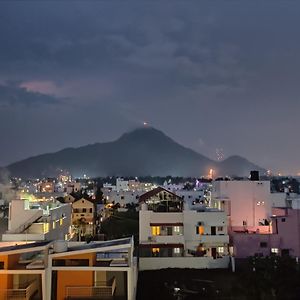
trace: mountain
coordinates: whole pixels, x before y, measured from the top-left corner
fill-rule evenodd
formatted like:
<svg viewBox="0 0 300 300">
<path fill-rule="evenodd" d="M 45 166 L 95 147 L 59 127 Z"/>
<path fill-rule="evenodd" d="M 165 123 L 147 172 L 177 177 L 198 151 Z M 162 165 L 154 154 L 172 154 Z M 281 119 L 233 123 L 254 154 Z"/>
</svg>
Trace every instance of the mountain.
<svg viewBox="0 0 300 300">
<path fill-rule="evenodd" d="M 91 177 L 102 176 L 145 176 L 149 175 L 156 176 L 164 176 L 168 175 L 179 176 L 199 176 L 207 174 L 212 167 L 217 175 L 237 175 L 241 176 L 248 175 L 251 170 L 264 170 L 241 157 L 233 156 L 219 163 L 177 143 L 162 132 L 156 129 L 149 127 L 137 129 L 131 132 L 123 134 L 120 138 L 115 141 L 104 143 L 98 143 L 77 148 L 67 148 L 55 153 L 44 154 L 29 158 L 12 164 L 7 167 L 12 176 L 27 178 L 35 178 L 55 176 L 62 170 L 67 170 L 74 176 L 78 177 L 86 174 Z"/>
</svg>

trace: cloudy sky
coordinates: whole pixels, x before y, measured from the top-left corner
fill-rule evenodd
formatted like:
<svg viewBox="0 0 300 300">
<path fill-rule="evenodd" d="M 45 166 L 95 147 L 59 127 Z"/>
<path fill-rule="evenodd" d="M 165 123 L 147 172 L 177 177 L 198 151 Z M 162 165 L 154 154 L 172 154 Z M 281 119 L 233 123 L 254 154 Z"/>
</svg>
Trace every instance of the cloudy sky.
<svg viewBox="0 0 300 300">
<path fill-rule="evenodd" d="M 66 147 L 113 140 L 123 133 L 141 125 L 145 120 L 177 141 L 211 158 L 217 158 L 216 149 L 225 157 L 235 154 L 239 154 L 264 167 L 282 173 L 300 173 L 299 137 L 300 119 L 300 1 L 193 1 L 0 1 L 0 166 L 34 155 L 59 150 Z"/>
</svg>

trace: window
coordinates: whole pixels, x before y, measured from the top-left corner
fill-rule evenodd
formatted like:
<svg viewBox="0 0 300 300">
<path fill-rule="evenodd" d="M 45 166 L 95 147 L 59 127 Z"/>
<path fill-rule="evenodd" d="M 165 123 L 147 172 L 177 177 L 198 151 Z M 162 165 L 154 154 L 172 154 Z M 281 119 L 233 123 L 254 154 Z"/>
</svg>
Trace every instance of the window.
<svg viewBox="0 0 300 300">
<path fill-rule="evenodd" d="M 124 200 L 124 196 L 121 196 L 121 200 Z"/>
<path fill-rule="evenodd" d="M 56 226 L 56 222 L 54 220 L 52 223 L 52 227 L 54 230 Z"/>
<path fill-rule="evenodd" d="M 219 231 L 223 231 L 223 227 L 222 226 L 218 226 L 217 229 Z"/>
<path fill-rule="evenodd" d="M 196 234 L 203 235 L 204 233 L 204 226 L 196 226 Z"/>
<path fill-rule="evenodd" d="M 284 256 L 288 256 L 289 254 L 289 249 L 282 249 L 281 253 L 283 257 Z"/>
<path fill-rule="evenodd" d="M 180 227 L 178 226 L 174 226 L 174 233 L 180 233 Z"/>
<path fill-rule="evenodd" d="M 180 254 L 180 248 L 174 248 L 174 254 Z"/>
<path fill-rule="evenodd" d="M 243 221 L 243 226 L 247 226 L 247 221 Z"/>
<path fill-rule="evenodd" d="M 218 248 L 218 253 L 224 253 L 224 247 L 218 247 L 217 250 Z"/>
<path fill-rule="evenodd" d="M 44 223 L 43 226 L 43 232 L 44 234 L 49 232 L 49 223 Z"/>
<path fill-rule="evenodd" d="M 154 226 L 150 227 L 152 228 L 152 235 L 157 236 L 155 235 L 160 235 L 160 227 L 158 226 Z"/>
<path fill-rule="evenodd" d="M 0 261 L 0 269 L 4 269 L 4 261 Z"/>
<path fill-rule="evenodd" d="M 260 242 L 260 247 L 262 248 L 266 248 L 268 246 L 267 242 Z"/>
<path fill-rule="evenodd" d="M 284 222 L 287 220 L 284 218 L 282 218 L 281 221 Z"/>
<path fill-rule="evenodd" d="M 92 207 L 91 209 L 90 207 L 90 213 L 94 212 L 93 211 Z"/>
<path fill-rule="evenodd" d="M 160 248 L 152 248 L 152 255 L 155 256 L 159 256 Z"/>
<path fill-rule="evenodd" d="M 86 213 L 86 208 L 83 208 L 82 211 L 84 213 Z"/>
<path fill-rule="evenodd" d="M 60 226 L 63 225 L 63 218 L 59 218 L 61 219 L 59 220 Z"/>
<path fill-rule="evenodd" d="M 271 253 L 278 254 L 279 253 L 279 249 L 277 248 L 271 248 Z"/>
</svg>

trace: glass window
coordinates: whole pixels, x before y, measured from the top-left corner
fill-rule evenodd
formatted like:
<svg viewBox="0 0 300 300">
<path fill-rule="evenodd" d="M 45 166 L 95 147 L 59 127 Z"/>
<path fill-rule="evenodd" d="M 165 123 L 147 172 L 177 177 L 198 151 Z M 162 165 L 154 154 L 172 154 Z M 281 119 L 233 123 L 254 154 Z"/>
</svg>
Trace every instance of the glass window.
<svg viewBox="0 0 300 300">
<path fill-rule="evenodd" d="M 218 247 L 218 253 L 224 253 L 224 247 Z"/>
<path fill-rule="evenodd" d="M 152 234 L 153 236 L 160 235 L 160 227 L 158 226 L 153 226 L 151 227 L 152 229 Z"/>
<path fill-rule="evenodd" d="M 279 254 L 277 253 L 279 253 L 279 249 L 277 248 L 271 248 L 271 253 Z"/>
<path fill-rule="evenodd" d="M 174 233 L 180 233 L 180 227 L 178 226 L 174 226 Z"/>
<path fill-rule="evenodd" d="M 174 254 L 180 254 L 180 248 L 174 248 Z"/>
<path fill-rule="evenodd" d="M 266 248 L 268 246 L 267 242 L 260 242 L 260 247 L 262 248 Z"/>
</svg>

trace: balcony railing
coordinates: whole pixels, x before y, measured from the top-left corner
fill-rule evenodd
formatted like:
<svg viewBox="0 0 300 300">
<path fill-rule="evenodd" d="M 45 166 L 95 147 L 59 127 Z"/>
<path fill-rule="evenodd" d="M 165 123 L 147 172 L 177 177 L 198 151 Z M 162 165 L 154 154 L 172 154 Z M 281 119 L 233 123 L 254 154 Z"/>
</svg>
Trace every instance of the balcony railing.
<svg viewBox="0 0 300 300">
<path fill-rule="evenodd" d="M 13 289 L 8 289 L 0 291 L 0 294 L 3 294 L 4 296 L 4 297 L 0 299 L 14 300 L 12 299 L 21 300 L 29 300 L 35 293 L 38 289 L 38 284 L 37 280 L 36 280 L 32 282 L 28 284 L 29 285 L 25 288 Z"/>
<path fill-rule="evenodd" d="M 104 281 L 98 282 L 95 283 L 95 286 L 74 286 L 66 287 L 66 299 L 86 299 L 91 298 L 89 299 L 97 298 L 101 299 L 101 297 L 112 298 L 113 298 L 116 288 L 116 280 L 114 276 L 113 278 L 108 281 Z"/>
</svg>

